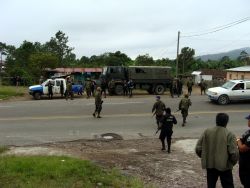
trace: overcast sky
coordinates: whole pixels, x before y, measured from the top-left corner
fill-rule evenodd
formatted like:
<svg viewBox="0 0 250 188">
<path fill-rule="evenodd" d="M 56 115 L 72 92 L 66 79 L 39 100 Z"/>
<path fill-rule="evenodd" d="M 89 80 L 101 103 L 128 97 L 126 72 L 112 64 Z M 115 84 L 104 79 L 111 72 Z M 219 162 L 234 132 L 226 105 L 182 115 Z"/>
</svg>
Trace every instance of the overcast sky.
<svg viewBox="0 0 250 188">
<path fill-rule="evenodd" d="M 244 18 L 250 17 L 250 0 L 0 0 L 1 25 L 0 28 L 0 42 L 18 47 L 25 40 L 33 42 L 37 41 L 43 43 L 54 37 L 56 32 L 60 30 L 64 32 L 69 38 L 69 45 L 75 48 L 73 52 L 77 55 L 77 59 L 83 56 L 99 55 L 106 52 L 114 52 L 118 50 L 126 54 L 133 59 L 139 55 L 143 55 L 147 53 L 155 59 L 160 58 L 176 58 L 177 34 L 179 30 L 181 33 L 180 44 L 180 48 L 187 46 L 195 49 L 197 55 L 201 55 L 227 51 L 233 49 L 241 48 L 250 46 L 250 20 L 221 31 L 197 37 L 183 37 L 191 34 L 198 34 L 213 30 L 220 26 L 225 25 Z"/>
</svg>

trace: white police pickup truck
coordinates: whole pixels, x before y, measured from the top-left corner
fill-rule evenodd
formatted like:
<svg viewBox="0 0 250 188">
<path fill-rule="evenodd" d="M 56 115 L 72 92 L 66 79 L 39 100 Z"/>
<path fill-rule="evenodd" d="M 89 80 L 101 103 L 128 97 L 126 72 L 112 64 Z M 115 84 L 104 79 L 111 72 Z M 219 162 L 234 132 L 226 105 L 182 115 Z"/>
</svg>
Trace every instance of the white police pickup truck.
<svg viewBox="0 0 250 188">
<path fill-rule="evenodd" d="M 60 86 L 61 82 L 63 82 L 64 90 L 64 94 L 66 90 L 66 80 L 62 78 L 57 78 L 55 79 L 48 79 L 45 81 L 40 85 L 34 85 L 29 87 L 29 94 L 31 95 L 37 100 L 41 99 L 42 96 L 47 95 L 48 95 L 48 83 L 50 80 L 53 85 L 52 92 L 53 90 L 53 95 L 57 95 L 60 94 Z M 74 85 L 73 83 L 72 88 L 73 93 L 81 93 L 83 90 L 83 86 L 81 85 Z"/>
<path fill-rule="evenodd" d="M 209 88 L 206 93 L 211 101 L 214 101 L 218 103 L 219 104 L 223 105 L 227 104 L 231 101 L 237 101 L 246 100 L 250 100 L 250 80 L 229 80 L 229 81 L 222 85 L 223 86 L 217 87 Z"/>
</svg>

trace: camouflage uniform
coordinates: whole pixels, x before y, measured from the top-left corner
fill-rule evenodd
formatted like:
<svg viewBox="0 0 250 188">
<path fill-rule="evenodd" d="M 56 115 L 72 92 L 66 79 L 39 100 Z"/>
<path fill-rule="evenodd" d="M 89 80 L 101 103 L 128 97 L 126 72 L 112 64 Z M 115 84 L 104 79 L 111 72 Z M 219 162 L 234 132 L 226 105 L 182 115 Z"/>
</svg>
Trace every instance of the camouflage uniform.
<svg viewBox="0 0 250 188">
<path fill-rule="evenodd" d="M 67 101 L 70 94 L 71 97 L 71 100 L 73 100 L 73 95 L 72 86 L 72 82 L 69 80 L 67 80 L 66 87 L 66 94 L 65 92 L 66 95 L 65 96 Z"/>
<path fill-rule="evenodd" d="M 108 90 L 109 94 L 110 95 L 114 94 L 115 90 L 115 81 L 113 79 L 109 82 L 108 86 Z"/>
<path fill-rule="evenodd" d="M 186 119 L 188 115 L 188 111 L 189 107 L 190 106 L 192 105 L 191 100 L 187 97 L 189 97 L 188 94 L 185 94 L 184 98 L 182 98 L 179 104 L 179 110 L 181 110 L 182 118 L 183 116 L 183 121 L 182 126 L 185 126 L 186 122 Z"/>
<path fill-rule="evenodd" d="M 154 104 L 152 109 L 152 113 L 154 113 L 156 118 L 156 122 L 159 129 L 160 124 L 160 120 L 162 119 L 164 112 L 165 108 L 166 108 L 164 103 L 161 101 L 159 96 L 157 96 L 156 99 L 157 100 Z"/>
<path fill-rule="evenodd" d="M 199 85 L 200 86 L 201 94 L 201 96 L 203 92 L 204 93 L 204 95 L 207 88 L 207 83 L 202 79 Z"/>
<path fill-rule="evenodd" d="M 188 94 L 191 95 L 192 91 L 192 87 L 194 84 L 192 80 L 192 79 L 188 80 L 187 82 Z"/>
<path fill-rule="evenodd" d="M 87 97 L 88 99 L 91 95 L 91 92 L 92 84 L 91 80 L 88 78 L 85 85 L 86 85 L 86 91 Z"/>
<path fill-rule="evenodd" d="M 101 89 L 99 86 L 97 89 L 97 92 L 95 96 L 95 110 L 93 114 L 93 115 L 95 118 L 97 114 L 97 118 L 101 118 L 100 113 L 102 109 L 102 105 L 103 101 L 102 100 Z"/>
</svg>

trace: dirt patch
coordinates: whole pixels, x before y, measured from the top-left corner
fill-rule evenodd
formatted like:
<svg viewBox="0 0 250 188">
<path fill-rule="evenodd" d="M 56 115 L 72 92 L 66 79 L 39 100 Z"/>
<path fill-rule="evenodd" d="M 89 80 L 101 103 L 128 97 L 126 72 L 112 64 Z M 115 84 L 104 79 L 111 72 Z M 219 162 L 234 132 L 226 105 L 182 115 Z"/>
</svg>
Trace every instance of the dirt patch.
<svg viewBox="0 0 250 188">
<path fill-rule="evenodd" d="M 152 185 L 160 188 L 173 187 L 198 187 L 196 188 L 206 187 L 206 173 L 201 169 L 200 160 L 194 153 L 194 149 L 197 139 L 177 139 L 173 140 L 172 151 L 170 154 L 161 151 L 161 145 L 159 139 L 145 139 L 131 140 L 108 139 L 86 140 L 80 140 L 69 142 L 63 142 L 39 145 L 40 146 L 10 148 L 9 154 L 28 155 L 32 154 L 43 155 L 51 154 L 54 155 L 69 155 L 83 159 L 88 159 L 106 168 L 117 168 L 125 175 L 130 175 L 140 177 L 145 183 L 145 185 Z M 238 167 L 234 168 L 235 187 L 241 187 L 238 176 Z M 221 187 L 219 181 L 217 187 Z"/>
</svg>

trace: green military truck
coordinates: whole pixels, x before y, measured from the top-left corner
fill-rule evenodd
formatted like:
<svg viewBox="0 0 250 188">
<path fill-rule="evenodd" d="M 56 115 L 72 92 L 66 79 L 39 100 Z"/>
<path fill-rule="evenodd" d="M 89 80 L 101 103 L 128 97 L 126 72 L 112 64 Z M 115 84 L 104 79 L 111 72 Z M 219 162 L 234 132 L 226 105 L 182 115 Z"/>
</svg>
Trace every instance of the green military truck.
<svg viewBox="0 0 250 188">
<path fill-rule="evenodd" d="M 135 87 L 133 88 L 138 89 L 142 89 L 147 90 L 149 94 L 155 94 L 159 95 L 164 94 L 164 93 L 171 83 L 172 79 L 170 75 L 170 73 L 171 67 L 165 66 L 130 66 L 126 67 L 122 66 L 108 66 L 103 68 L 103 71 L 101 76 L 106 79 L 107 83 L 108 82 L 113 79 L 115 82 L 115 86 L 114 93 L 117 95 L 122 95 L 123 93 L 123 84 L 124 80 L 129 81 L 127 80 L 132 79 Z"/>
</svg>

